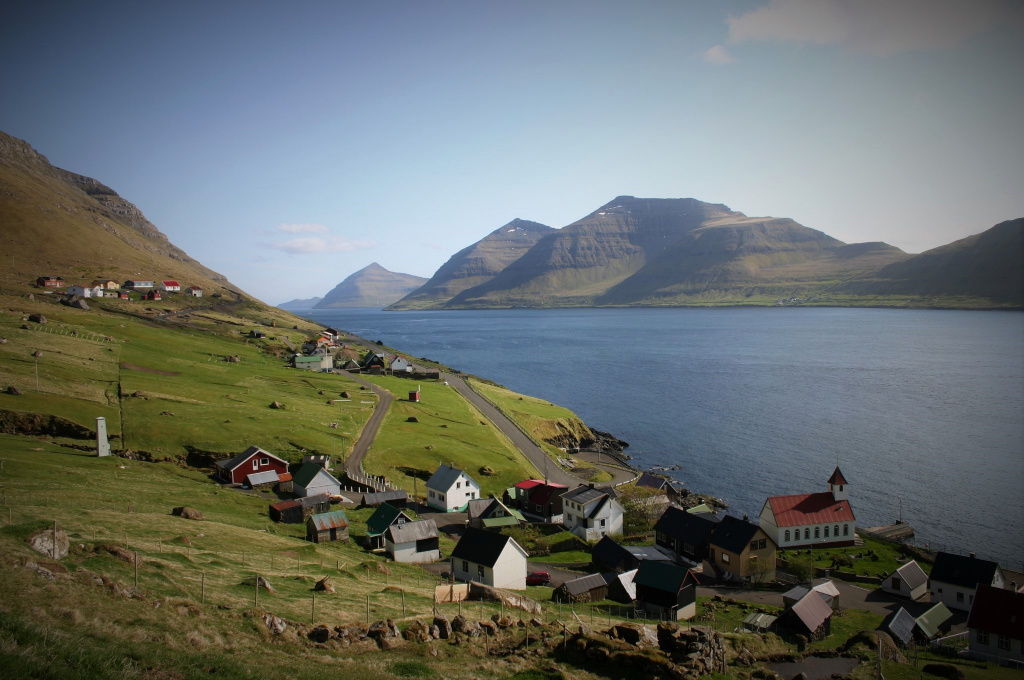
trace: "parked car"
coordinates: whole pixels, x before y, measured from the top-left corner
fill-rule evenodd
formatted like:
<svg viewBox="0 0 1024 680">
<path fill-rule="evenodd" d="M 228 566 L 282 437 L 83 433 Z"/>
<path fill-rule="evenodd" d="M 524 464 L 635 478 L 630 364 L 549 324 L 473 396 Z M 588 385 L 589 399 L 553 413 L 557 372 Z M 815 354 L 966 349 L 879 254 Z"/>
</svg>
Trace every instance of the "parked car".
<svg viewBox="0 0 1024 680">
<path fill-rule="evenodd" d="M 549 572 L 543 571 L 535 571 L 529 573 L 526 578 L 526 585 L 531 586 L 536 586 L 547 585 L 550 581 L 550 576 Z"/>
</svg>

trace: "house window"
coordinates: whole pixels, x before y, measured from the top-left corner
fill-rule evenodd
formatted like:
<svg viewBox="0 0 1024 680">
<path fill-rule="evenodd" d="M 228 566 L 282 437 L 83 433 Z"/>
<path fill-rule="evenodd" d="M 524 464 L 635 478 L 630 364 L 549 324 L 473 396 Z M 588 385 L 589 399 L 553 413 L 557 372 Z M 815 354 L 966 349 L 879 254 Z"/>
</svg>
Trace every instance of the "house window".
<svg viewBox="0 0 1024 680">
<path fill-rule="evenodd" d="M 981 630 L 977 630 L 976 635 L 977 643 L 985 646 L 989 645 L 989 632 Z"/>
<path fill-rule="evenodd" d="M 1010 639 L 1008 635 L 1000 634 L 998 637 L 997 645 L 999 649 L 1009 651 L 1010 649 Z"/>
<path fill-rule="evenodd" d="M 600 525 L 601 527 L 605 527 L 606 523 L 606 521 L 605 519 L 601 519 L 600 521 Z"/>
<path fill-rule="evenodd" d="M 844 536 L 848 536 L 849 530 L 849 525 L 844 524 L 843 529 L 843 534 Z"/>
<path fill-rule="evenodd" d="M 469 571 L 468 561 L 463 560 L 462 563 L 462 570 L 464 573 L 468 573 Z"/>
<path fill-rule="evenodd" d="M 459 489 L 461 486 L 461 482 L 457 482 L 456 484 L 456 488 Z"/>
<path fill-rule="evenodd" d="M 750 542 L 750 549 L 753 550 L 757 550 L 758 548 L 758 542 L 759 541 L 755 540 Z"/>
<path fill-rule="evenodd" d="M 810 529 L 805 527 L 804 532 L 804 537 L 805 541 L 810 539 Z"/>
<path fill-rule="evenodd" d="M 721 558 L 722 562 L 725 564 L 729 564 L 730 562 L 731 557 L 730 555 L 726 553 L 722 553 Z"/>
<path fill-rule="evenodd" d="M 784 542 L 789 542 L 790 540 L 790 530 L 786 530 L 784 534 Z"/>
<path fill-rule="evenodd" d="M 830 536 L 830 528 L 826 526 L 824 529 L 824 537 L 827 538 Z"/>
<path fill-rule="evenodd" d="M 820 538 L 820 528 L 815 526 L 814 531 L 814 536 L 815 540 Z"/>
<path fill-rule="evenodd" d="M 482 580 L 484 577 L 484 568 L 482 565 L 478 565 L 478 570 L 477 568 L 478 573 L 478 577 Z"/>
<path fill-rule="evenodd" d="M 964 596 L 963 592 L 957 592 L 956 595 L 956 602 L 962 604 L 964 601 Z"/>
<path fill-rule="evenodd" d="M 766 539 L 760 539 L 758 542 L 758 549 L 765 549 L 766 547 Z"/>
<path fill-rule="evenodd" d="M 839 525 L 835 525 L 834 528 L 834 536 L 838 537 L 839 535 Z"/>
<path fill-rule="evenodd" d="M 260 459 L 260 465 L 263 466 L 269 465 L 269 458 L 264 458 Z"/>
</svg>

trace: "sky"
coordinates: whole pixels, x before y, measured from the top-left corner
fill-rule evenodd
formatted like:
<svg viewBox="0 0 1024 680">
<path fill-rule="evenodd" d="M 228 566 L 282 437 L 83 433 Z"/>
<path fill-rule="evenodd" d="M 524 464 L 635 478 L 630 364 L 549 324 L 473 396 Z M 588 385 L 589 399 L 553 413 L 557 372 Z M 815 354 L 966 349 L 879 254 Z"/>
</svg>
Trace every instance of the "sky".
<svg viewBox="0 0 1024 680">
<path fill-rule="evenodd" d="M 756 216 L 788 217 L 847 242 L 884 241 L 916 254 L 1024 215 L 1024 7 L 1015 0 L 516 1 L 270 2 L 50 2 L 7 3 L 0 12 L 0 129 L 27 142 L 57 166 L 98 179 L 135 204 L 173 243 L 258 298 L 271 303 L 322 295 L 371 261 L 395 271 L 430 277 L 451 255 L 517 217 L 563 228 L 620 195 L 656 198 L 696 198 Z"/>
</svg>

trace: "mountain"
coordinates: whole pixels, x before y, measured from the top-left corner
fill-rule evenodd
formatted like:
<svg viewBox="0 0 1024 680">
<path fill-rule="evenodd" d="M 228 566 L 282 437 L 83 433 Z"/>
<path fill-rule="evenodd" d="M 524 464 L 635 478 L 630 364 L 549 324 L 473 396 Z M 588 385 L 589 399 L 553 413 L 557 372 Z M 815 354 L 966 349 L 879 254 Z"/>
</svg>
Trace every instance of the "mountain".
<svg viewBox="0 0 1024 680">
<path fill-rule="evenodd" d="M 1000 223 L 983 232 L 925 252 L 903 261 L 886 266 L 872 274 L 839 286 L 836 291 L 863 296 L 920 296 L 944 298 L 982 298 L 998 305 L 1021 306 L 1024 302 L 1024 217 Z"/>
<path fill-rule="evenodd" d="M 439 308 L 464 290 L 487 282 L 523 255 L 544 236 L 556 230 L 550 226 L 517 218 L 497 229 L 484 238 L 453 255 L 423 286 L 391 305 L 388 309 L 416 309 Z"/>
<path fill-rule="evenodd" d="M 460 292 L 445 305 L 452 307 L 640 305 L 672 305 L 766 301 L 810 292 L 908 258 L 907 253 L 883 243 L 850 245 L 789 219 L 748 217 L 721 204 L 712 204 L 692 199 L 655 199 L 620 196 L 569 226 L 545 235 L 525 254 L 488 281 Z"/>
<path fill-rule="evenodd" d="M 148 220 L 137 207 L 97 180 L 56 167 L 24 141 L 0 131 L 0 235 L 0 248 L 5 254 L 3 281 L 29 286 L 38 276 L 62 276 L 68 285 L 100 279 L 125 279 L 178 280 L 183 286 L 195 285 L 203 288 L 208 296 L 212 292 L 229 292 L 238 297 L 242 293 L 222 275 L 207 268 L 176 246 Z"/>
<path fill-rule="evenodd" d="M 412 275 L 392 272 L 374 262 L 346 278 L 314 305 L 315 309 L 330 309 L 356 307 L 384 307 L 398 300 L 423 285 L 428 279 Z"/>
<path fill-rule="evenodd" d="M 280 308 L 289 311 L 304 311 L 312 308 L 324 298 L 319 297 L 312 297 L 314 298 L 302 299 L 296 299 L 276 305 Z"/>
</svg>

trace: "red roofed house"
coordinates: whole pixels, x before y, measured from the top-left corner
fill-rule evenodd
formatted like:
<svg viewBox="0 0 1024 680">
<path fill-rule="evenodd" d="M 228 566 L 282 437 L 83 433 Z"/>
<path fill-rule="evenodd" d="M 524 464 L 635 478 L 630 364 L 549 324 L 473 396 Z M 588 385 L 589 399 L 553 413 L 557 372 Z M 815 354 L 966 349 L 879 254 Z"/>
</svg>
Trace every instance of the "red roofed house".
<svg viewBox="0 0 1024 680">
<path fill-rule="evenodd" d="M 178 281 L 170 280 L 161 281 L 160 288 L 167 292 L 180 292 L 181 287 Z"/>
<path fill-rule="evenodd" d="M 1024 662 L 1024 594 L 984 584 L 978 584 L 967 623 L 969 634 L 968 644 L 971 655 L 987 659 L 993 657 Z"/>
<path fill-rule="evenodd" d="M 162 295 L 160 291 L 155 289 L 147 292 L 144 296 L 146 300 L 161 301 L 162 299 Z"/>
<path fill-rule="evenodd" d="M 837 547 L 854 545 L 855 531 L 855 516 L 848 498 L 847 482 L 837 466 L 828 481 L 829 491 L 816 493 L 769 497 L 762 510 L 759 521 L 761 527 L 780 549 L 804 547 Z"/>
<path fill-rule="evenodd" d="M 47 288 L 56 288 L 63 287 L 64 283 L 64 279 L 62 277 L 48 276 L 42 276 L 37 278 L 36 283 L 37 286 Z"/>
<path fill-rule="evenodd" d="M 272 470 L 276 471 L 279 476 L 288 472 L 288 463 L 268 452 L 256 446 L 251 446 L 236 457 L 225 460 L 217 461 L 215 465 L 218 477 L 227 483 L 241 484 L 245 481 L 247 476 L 255 472 L 264 472 Z"/>
<path fill-rule="evenodd" d="M 507 502 L 526 514 L 538 516 L 550 522 L 559 522 L 563 511 L 561 495 L 568 490 L 567 486 L 536 479 L 531 479 L 516 484 L 513 488 L 515 497 L 509 497 Z"/>
</svg>

